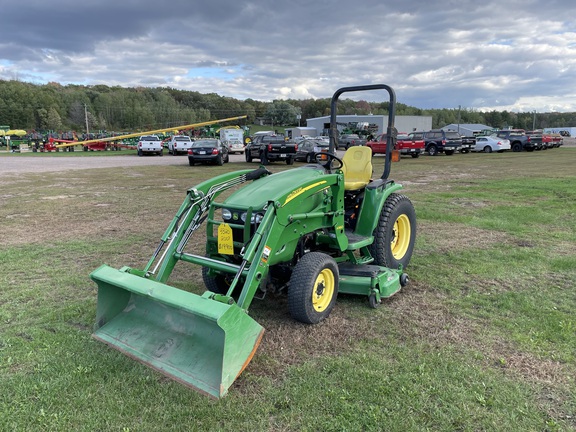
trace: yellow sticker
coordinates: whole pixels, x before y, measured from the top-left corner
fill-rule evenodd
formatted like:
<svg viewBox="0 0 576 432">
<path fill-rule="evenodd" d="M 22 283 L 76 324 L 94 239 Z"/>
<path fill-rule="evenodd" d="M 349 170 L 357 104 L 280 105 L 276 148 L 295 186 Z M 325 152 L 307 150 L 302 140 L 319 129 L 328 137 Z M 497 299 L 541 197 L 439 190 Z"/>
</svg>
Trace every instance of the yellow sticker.
<svg viewBox="0 0 576 432">
<path fill-rule="evenodd" d="M 225 254 L 230 255 L 234 254 L 233 239 L 232 230 L 229 224 L 223 223 L 218 228 L 218 254 Z"/>
</svg>

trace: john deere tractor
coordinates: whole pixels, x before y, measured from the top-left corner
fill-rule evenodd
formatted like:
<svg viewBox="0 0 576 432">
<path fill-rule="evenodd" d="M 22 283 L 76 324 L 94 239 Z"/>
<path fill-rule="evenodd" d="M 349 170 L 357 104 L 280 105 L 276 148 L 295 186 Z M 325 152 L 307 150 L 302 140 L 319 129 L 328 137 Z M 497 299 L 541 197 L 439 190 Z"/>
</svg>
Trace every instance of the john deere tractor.
<svg viewBox="0 0 576 432">
<path fill-rule="evenodd" d="M 216 398 L 224 396 L 230 386 L 251 360 L 265 331 L 247 312 L 252 301 L 270 290 L 286 291 L 290 316 L 303 323 L 314 324 L 326 319 L 334 308 L 338 293 L 365 295 L 370 306 L 377 307 L 383 299 L 392 295 L 409 281 L 405 271 L 411 258 L 416 234 L 416 215 L 410 199 L 399 193 L 402 186 L 388 178 L 396 133 L 394 126 L 395 93 L 388 85 L 379 84 L 338 89 L 332 97 L 330 143 L 329 152 L 318 154 L 314 163 L 272 174 L 264 167 L 221 174 L 188 190 L 184 201 L 162 237 L 160 243 L 144 269 L 123 268 L 117 269 L 104 265 L 92 272 L 91 277 L 99 286 L 95 338 L 187 385 Z M 340 160 L 336 153 L 338 132 L 336 123 L 337 101 L 343 92 L 386 89 L 390 99 L 384 172 L 380 178 L 372 178 L 371 150 L 366 147 L 351 147 Z M 206 291 L 200 295 L 181 290 L 166 283 L 179 260 L 201 266 Z M 193 253 L 194 235 L 203 225 L 206 232 L 205 253 Z M 220 194 L 226 191 L 227 198 L 220 200 Z"/>
</svg>

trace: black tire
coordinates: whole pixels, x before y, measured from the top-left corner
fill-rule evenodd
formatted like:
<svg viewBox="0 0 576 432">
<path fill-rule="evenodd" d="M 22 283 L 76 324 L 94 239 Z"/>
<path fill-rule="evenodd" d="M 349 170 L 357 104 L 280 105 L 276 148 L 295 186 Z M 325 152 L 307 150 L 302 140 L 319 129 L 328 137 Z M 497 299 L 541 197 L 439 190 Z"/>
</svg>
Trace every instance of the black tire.
<svg viewBox="0 0 576 432">
<path fill-rule="evenodd" d="M 252 157 L 250 153 L 250 151 L 246 150 L 245 154 L 245 158 L 246 162 L 251 163 L 252 161 Z"/>
<path fill-rule="evenodd" d="M 522 150 L 522 144 L 520 143 L 514 143 L 512 146 L 512 151 L 515 152 L 521 152 Z"/>
<path fill-rule="evenodd" d="M 453 155 L 456 152 L 453 150 L 445 150 L 445 154 L 449 156 Z"/>
<path fill-rule="evenodd" d="M 222 166 L 224 162 L 222 156 L 220 155 L 218 155 L 215 162 L 217 166 Z"/>
<path fill-rule="evenodd" d="M 338 293 L 339 275 L 338 266 L 332 257 L 320 252 L 310 252 L 302 256 L 292 272 L 288 294 L 288 305 L 290 314 L 294 320 L 309 324 L 315 324 L 327 318 L 334 307 Z"/>
<path fill-rule="evenodd" d="M 490 153 L 492 152 L 492 148 L 489 146 L 485 146 L 483 150 L 486 153 Z"/>
<path fill-rule="evenodd" d="M 194 160 L 189 158 L 189 164 L 190 166 L 194 166 L 195 163 Z"/>
<path fill-rule="evenodd" d="M 381 212 L 378 223 L 373 233 L 374 241 L 369 247 L 369 251 L 374 258 L 374 264 L 391 268 L 396 270 L 401 264 L 405 269 L 409 264 L 413 251 L 416 235 L 416 214 L 413 206 L 409 198 L 403 195 L 392 193 L 386 200 Z"/>
<path fill-rule="evenodd" d="M 306 163 L 312 163 L 312 155 L 309 153 L 307 153 L 306 158 Z"/>
<path fill-rule="evenodd" d="M 220 294 L 226 294 L 230 286 L 231 280 L 225 276 L 221 275 L 211 276 L 208 274 L 210 269 L 206 267 L 202 267 L 202 275 L 203 281 L 207 289 L 212 292 Z"/>
<path fill-rule="evenodd" d="M 430 156 L 436 156 L 438 153 L 438 149 L 436 145 L 432 144 L 433 145 L 429 145 L 426 151 L 427 151 Z"/>
<path fill-rule="evenodd" d="M 290 157 L 289 156 L 286 160 L 286 164 L 289 165 L 293 165 L 294 163 L 294 158 Z"/>
<path fill-rule="evenodd" d="M 414 153 L 410 155 L 412 156 L 410 157 L 415 158 L 419 158 L 420 154 L 418 153 Z"/>
<path fill-rule="evenodd" d="M 163 150 L 161 150 L 158 154 L 159 156 L 163 156 Z"/>
<path fill-rule="evenodd" d="M 224 163 L 229 163 L 229 154 L 227 154 L 224 160 Z"/>
<path fill-rule="evenodd" d="M 369 306 L 372 308 L 377 308 L 382 304 L 379 302 L 377 302 L 375 294 L 371 294 L 369 297 Z"/>
<path fill-rule="evenodd" d="M 143 154 L 142 150 L 138 149 L 138 156 L 142 156 Z"/>
</svg>

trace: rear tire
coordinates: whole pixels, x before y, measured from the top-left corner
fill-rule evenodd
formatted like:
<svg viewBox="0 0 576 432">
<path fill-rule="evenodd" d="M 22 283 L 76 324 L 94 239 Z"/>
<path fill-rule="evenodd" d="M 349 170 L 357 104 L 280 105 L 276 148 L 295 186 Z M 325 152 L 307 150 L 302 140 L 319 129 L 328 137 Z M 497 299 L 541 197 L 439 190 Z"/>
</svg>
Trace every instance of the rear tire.
<svg viewBox="0 0 576 432">
<path fill-rule="evenodd" d="M 419 158 L 420 154 L 419 153 L 415 153 L 410 155 L 412 156 L 410 157 L 415 158 Z"/>
<path fill-rule="evenodd" d="M 436 145 L 430 145 L 427 149 L 428 154 L 431 156 L 436 156 L 438 154 L 438 150 Z"/>
<path fill-rule="evenodd" d="M 492 152 L 492 148 L 489 146 L 485 146 L 483 150 L 486 153 L 490 153 Z"/>
<path fill-rule="evenodd" d="M 247 150 L 246 149 L 245 155 L 245 159 L 247 163 L 251 163 L 252 161 L 252 157 L 249 151 Z"/>
<path fill-rule="evenodd" d="M 416 236 L 416 214 L 413 206 L 410 200 L 406 196 L 398 194 L 392 193 L 386 200 L 381 212 L 378 223 L 373 233 L 374 241 L 369 247 L 369 251 L 374 258 L 374 264 L 395 269 L 402 265 L 404 269 L 408 266 L 412 255 Z"/>
<path fill-rule="evenodd" d="M 332 257 L 320 252 L 310 252 L 302 256 L 292 272 L 288 294 L 288 303 L 290 315 L 296 320 L 308 324 L 315 324 L 327 318 L 334 307 L 338 293 L 339 273 L 338 266 Z"/>
<path fill-rule="evenodd" d="M 294 163 L 294 158 L 290 157 L 286 159 L 286 164 L 289 165 L 293 165 Z"/>
<path fill-rule="evenodd" d="M 522 144 L 518 143 L 514 143 L 512 146 L 512 151 L 515 152 L 521 152 L 522 150 Z"/>
<path fill-rule="evenodd" d="M 223 159 L 221 155 L 219 155 L 216 160 L 216 165 L 221 166 L 223 165 Z"/>
</svg>

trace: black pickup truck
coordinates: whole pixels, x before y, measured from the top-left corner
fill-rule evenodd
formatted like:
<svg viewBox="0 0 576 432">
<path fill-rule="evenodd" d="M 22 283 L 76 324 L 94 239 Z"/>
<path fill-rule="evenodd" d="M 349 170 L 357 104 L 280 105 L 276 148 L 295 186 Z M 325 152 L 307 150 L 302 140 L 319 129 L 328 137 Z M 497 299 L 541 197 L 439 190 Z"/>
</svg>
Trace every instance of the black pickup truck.
<svg viewBox="0 0 576 432">
<path fill-rule="evenodd" d="M 474 136 L 462 136 L 462 146 L 460 150 L 460 153 L 468 153 L 472 151 L 475 147 L 476 143 L 476 137 Z"/>
<path fill-rule="evenodd" d="M 245 147 L 245 156 L 246 162 L 251 162 L 255 159 L 258 159 L 262 165 L 266 165 L 270 162 L 279 161 L 285 161 L 287 165 L 292 165 L 297 151 L 297 144 L 293 141 L 286 141 L 284 137 L 268 136 L 258 136 Z"/>
<path fill-rule="evenodd" d="M 434 156 L 439 153 L 443 153 L 447 155 L 452 155 L 457 151 L 461 150 L 462 146 L 462 137 L 455 131 L 446 131 L 439 129 L 424 132 L 423 136 L 425 143 L 425 150 L 430 156 Z"/>
<path fill-rule="evenodd" d="M 537 136 L 532 137 L 525 134 L 524 130 L 501 130 L 495 133 L 500 138 L 508 139 L 510 142 L 512 152 L 529 151 L 533 151 L 541 148 L 542 144 L 542 136 L 537 137 Z"/>
</svg>

